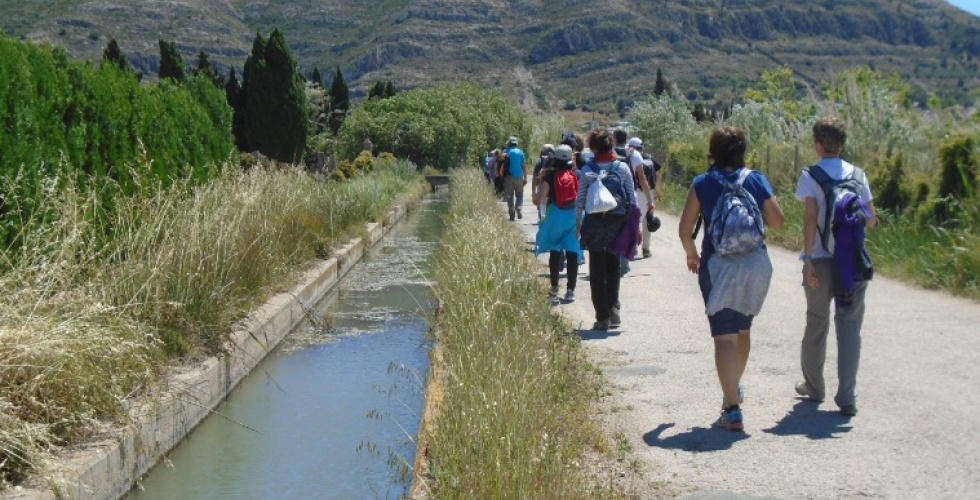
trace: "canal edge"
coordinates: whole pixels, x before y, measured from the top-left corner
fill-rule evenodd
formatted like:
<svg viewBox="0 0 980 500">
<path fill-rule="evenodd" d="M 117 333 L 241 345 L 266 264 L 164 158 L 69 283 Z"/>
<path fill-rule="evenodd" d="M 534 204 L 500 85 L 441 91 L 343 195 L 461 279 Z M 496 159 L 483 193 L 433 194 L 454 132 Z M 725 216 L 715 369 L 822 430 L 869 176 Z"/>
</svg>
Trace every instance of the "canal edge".
<svg viewBox="0 0 980 500">
<path fill-rule="evenodd" d="M 301 274 L 297 285 L 288 291 L 276 294 L 262 305 L 250 311 L 226 342 L 226 353 L 197 362 L 193 368 L 171 376 L 160 383 L 166 388 L 164 396 L 134 403 L 130 411 L 131 421 L 104 440 L 83 444 L 84 448 L 67 452 L 58 465 L 69 476 L 62 485 L 66 498 L 74 500 L 117 500 L 124 495 L 231 393 L 241 380 L 297 326 L 311 313 L 314 305 L 331 292 L 364 256 L 367 250 L 375 246 L 419 204 L 427 193 L 422 192 L 393 207 L 380 221 L 366 224 L 366 237 L 357 237 L 336 248 L 333 257 L 315 264 L 311 269 Z M 56 500 L 60 497 L 51 489 L 23 488 L 4 492 L 0 500 Z"/>
</svg>

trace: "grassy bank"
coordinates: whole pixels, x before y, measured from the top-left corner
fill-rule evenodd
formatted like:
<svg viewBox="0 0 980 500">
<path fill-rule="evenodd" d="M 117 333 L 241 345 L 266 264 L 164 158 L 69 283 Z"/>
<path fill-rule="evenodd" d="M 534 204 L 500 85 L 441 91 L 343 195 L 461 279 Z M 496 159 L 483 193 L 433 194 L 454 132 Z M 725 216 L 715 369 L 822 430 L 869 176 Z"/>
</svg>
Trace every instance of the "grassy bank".
<svg viewBox="0 0 980 500">
<path fill-rule="evenodd" d="M 4 255 L 7 269 L 0 277 L 0 488 L 19 482 L 31 470 L 54 482 L 52 454 L 58 447 L 82 441 L 124 418 L 126 400 L 150 391 L 170 359 L 199 357 L 216 352 L 232 326 L 248 309 L 290 284 L 297 273 L 316 259 L 329 256 L 331 247 L 363 231 L 366 222 L 379 220 L 392 206 L 407 197 L 418 197 L 427 188 L 411 164 L 392 160 L 378 163 L 373 172 L 342 183 L 326 183 L 298 170 L 253 168 L 245 174 L 234 167 L 204 187 L 174 186 L 149 198 L 119 199 L 114 218 L 100 226 L 90 212 L 98 209 L 98 195 L 69 187 L 53 192 L 42 201 L 48 213 L 57 213 L 54 223 L 30 225 L 19 255 Z"/>
<path fill-rule="evenodd" d="M 544 282 L 538 277 L 539 266 L 529 254 L 521 236 L 506 223 L 479 171 L 454 172 L 449 228 L 438 251 L 435 275 L 440 308 L 436 329 L 444 363 L 443 393 L 432 426 L 424 431 L 430 475 L 426 484 L 432 499 L 577 499 L 618 498 L 612 487 L 598 487 L 586 471 L 584 451 L 603 448 L 603 440 L 590 419 L 590 409 L 599 389 L 596 373 L 587 365 L 578 335 L 554 315 L 546 298 Z"/>
</svg>

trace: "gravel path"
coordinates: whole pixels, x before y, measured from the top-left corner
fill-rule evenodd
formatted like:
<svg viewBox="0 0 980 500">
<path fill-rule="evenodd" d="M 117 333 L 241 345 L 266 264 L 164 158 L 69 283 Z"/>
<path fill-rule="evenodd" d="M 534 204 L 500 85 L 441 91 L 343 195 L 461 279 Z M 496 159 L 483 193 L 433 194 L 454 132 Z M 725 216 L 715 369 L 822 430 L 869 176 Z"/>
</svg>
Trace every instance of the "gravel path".
<svg viewBox="0 0 980 500">
<path fill-rule="evenodd" d="M 736 433 L 711 427 L 720 410 L 721 394 L 714 369 L 712 345 L 696 278 L 686 270 L 684 253 L 677 238 L 678 218 L 664 215 L 662 229 L 653 235 L 653 258 L 634 261 L 621 286 L 622 327 L 612 332 L 580 331 L 587 350 L 606 375 L 611 392 L 602 417 L 609 437 L 623 436 L 632 444 L 635 466 L 626 465 L 629 486 L 642 498 L 736 499 L 980 499 L 980 411 L 975 395 L 980 389 L 980 304 L 935 291 L 923 290 L 878 276 L 869 287 L 859 382 L 859 416 L 850 419 L 840 416 L 831 399 L 820 405 L 795 396 L 794 385 L 800 380 L 799 351 L 805 319 L 805 303 L 801 283 L 801 266 L 794 251 L 770 248 L 775 273 L 767 301 L 753 328 L 753 349 L 744 380 L 746 432 Z M 576 302 L 557 306 L 572 323 L 588 329 L 594 320 L 586 267 L 582 268 Z M 527 234 L 528 249 L 533 248 L 537 217 L 525 196 L 525 219 L 514 222 Z M 828 392 L 836 389 L 836 343 L 831 332 L 826 373 Z M 541 255 L 541 275 L 547 279 L 547 255 Z"/>
</svg>

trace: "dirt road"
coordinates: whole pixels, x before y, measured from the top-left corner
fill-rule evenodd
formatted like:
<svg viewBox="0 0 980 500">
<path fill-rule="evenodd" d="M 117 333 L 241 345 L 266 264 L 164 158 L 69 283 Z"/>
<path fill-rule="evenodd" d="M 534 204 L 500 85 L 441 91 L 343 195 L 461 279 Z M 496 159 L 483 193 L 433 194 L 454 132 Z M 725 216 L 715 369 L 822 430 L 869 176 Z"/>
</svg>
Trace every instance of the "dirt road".
<svg viewBox="0 0 980 500">
<path fill-rule="evenodd" d="M 836 343 L 831 332 L 826 371 L 829 401 L 819 405 L 795 396 L 794 385 L 800 380 L 799 351 L 806 314 L 797 252 L 770 248 L 775 273 L 767 300 L 752 329 L 753 348 L 745 377 L 744 434 L 712 428 L 722 401 L 713 363 L 712 344 L 695 275 L 688 273 L 677 233 L 677 218 L 661 214 L 664 225 L 653 237 L 653 258 L 634 261 L 622 282 L 622 327 L 611 332 L 588 331 L 594 320 L 586 265 L 581 273 L 576 302 L 556 306 L 577 325 L 591 358 L 603 369 L 612 391 L 602 417 L 609 436 L 622 436 L 631 443 L 637 466 L 628 475 L 640 498 L 688 497 L 702 499 L 766 498 L 791 499 L 980 499 L 980 316 L 980 304 L 939 292 L 923 290 L 879 276 L 869 286 L 859 381 L 859 415 L 849 419 L 840 415 L 831 398 L 836 386 Z M 533 248 L 537 217 L 525 196 L 525 219 L 514 222 L 527 234 L 528 249 Z M 547 255 L 541 255 L 541 276 L 547 276 Z"/>
</svg>

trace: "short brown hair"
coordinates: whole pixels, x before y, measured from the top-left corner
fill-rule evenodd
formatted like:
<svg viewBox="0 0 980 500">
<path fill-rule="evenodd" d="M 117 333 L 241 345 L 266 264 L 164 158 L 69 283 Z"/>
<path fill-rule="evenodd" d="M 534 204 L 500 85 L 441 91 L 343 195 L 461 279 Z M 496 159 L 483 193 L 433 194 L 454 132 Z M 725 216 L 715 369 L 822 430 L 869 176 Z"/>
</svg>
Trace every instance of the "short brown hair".
<svg viewBox="0 0 980 500">
<path fill-rule="evenodd" d="M 589 132 L 587 139 L 588 144 L 593 153 L 598 154 L 610 152 L 613 147 L 612 136 L 607 128 L 603 127 L 599 127 Z"/>
<path fill-rule="evenodd" d="M 723 168 L 736 168 L 744 166 L 744 158 L 747 147 L 744 133 L 741 129 L 731 126 L 723 126 L 715 129 L 709 141 L 709 159 L 713 166 Z"/>
<path fill-rule="evenodd" d="M 813 133 L 814 141 L 822 144 L 826 153 L 838 155 L 843 151 L 846 140 L 846 124 L 842 119 L 836 116 L 819 118 L 813 126 Z"/>
</svg>

